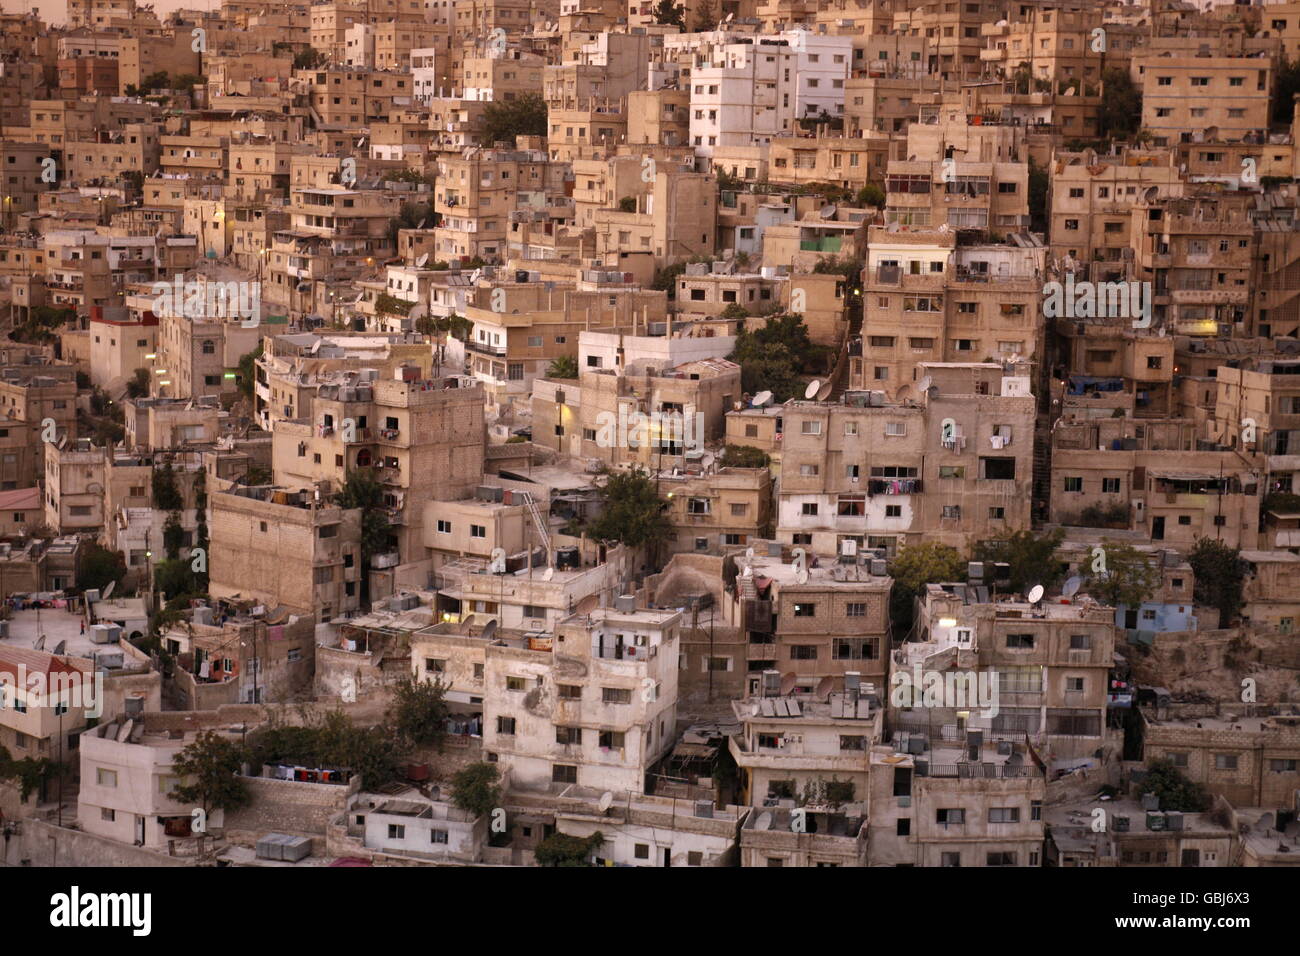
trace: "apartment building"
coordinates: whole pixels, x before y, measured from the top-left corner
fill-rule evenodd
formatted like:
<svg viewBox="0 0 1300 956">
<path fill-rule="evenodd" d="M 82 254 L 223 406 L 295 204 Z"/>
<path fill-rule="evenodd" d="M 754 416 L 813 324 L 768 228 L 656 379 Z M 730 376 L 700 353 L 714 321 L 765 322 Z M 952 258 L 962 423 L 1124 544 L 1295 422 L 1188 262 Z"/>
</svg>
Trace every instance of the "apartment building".
<svg viewBox="0 0 1300 956">
<path fill-rule="evenodd" d="M 891 659 L 889 727 L 967 746 L 974 741 L 966 735 L 977 732 L 982 740 L 1031 740 L 1043 759 L 1085 756 L 1096 750 L 1104 736 L 1115 629 L 1113 609 L 1073 603 L 1063 597 L 1058 603 L 1001 600 L 989 604 L 979 586 L 980 578 L 967 585 L 928 585 L 918 600 L 918 633 L 921 639 L 896 649 Z M 931 686 L 945 690 L 937 706 L 920 693 Z M 913 696 L 892 694 L 893 689 L 913 687 Z"/>
<path fill-rule="evenodd" d="M 1164 711 L 1147 707 L 1140 710 L 1144 725 L 1144 757 L 1148 760 L 1167 760 L 1214 796 L 1220 796 L 1239 807 L 1259 807 L 1288 813 L 1293 806 L 1293 795 L 1297 785 L 1297 761 L 1300 757 L 1300 722 L 1292 715 L 1249 714 L 1250 708 L 1229 702 L 1223 706 L 1177 707 Z"/>
<path fill-rule="evenodd" d="M 87 719 L 97 717 L 104 703 L 95 680 L 96 669 L 90 660 L 0 643 L 0 697 L 4 698 L 0 711 L 0 746 L 4 746 L 14 760 L 66 760 L 76 748 L 76 735 L 87 726 Z M 42 800 L 47 796 L 42 787 Z"/>
<path fill-rule="evenodd" d="M 924 364 L 920 369 L 931 384 L 914 398 L 887 405 L 880 393 L 848 392 L 841 404 L 794 401 L 782 407 L 782 476 L 777 503 L 777 537 L 822 556 L 852 560 L 859 552 L 879 550 L 891 555 L 904 545 L 935 539 L 964 550 L 972 542 L 1028 525 L 1033 456 L 1034 402 L 1026 375 L 1006 375 L 999 365 L 948 366 Z"/>
<path fill-rule="evenodd" d="M 1257 363 L 1254 369 L 1218 365 L 1213 386 L 1216 392 L 1208 437 L 1223 446 L 1264 455 L 1268 491 L 1292 493 L 1300 486 L 1296 479 L 1297 463 L 1293 457 L 1300 445 L 1300 403 L 1300 360 L 1265 359 Z"/>
<path fill-rule="evenodd" d="M 316 615 L 321 623 L 360 606 L 360 510 L 342 510 L 312 492 L 282 490 L 272 486 L 237 487 L 210 493 L 210 527 L 209 594 L 220 599 L 251 599 L 268 606 L 284 606 L 299 614 Z"/>
<path fill-rule="evenodd" d="M 64 438 L 74 439 L 77 433 L 75 368 L 70 365 L 23 365 L 0 367 L 0 409 L 4 410 L 0 423 L 0 491 L 35 485 L 44 473 L 50 445 L 47 439 L 52 437 L 54 444 Z"/>
<path fill-rule="evenodd" d="M 676 552 L 723 554 L 733 549 L 746 547 L 753 541 L 770 538 L 774 517 L 772 472 L 767 468 L 718 467 L 713 469 L 686 469 L 684 474 L 660 473 L 657 477 L 660 493 L 668 502 L 667 515 L 676 535 L 669 549 Z"/>
<path fill-rule="evenodd" d="M 1175 49 L 1133 54 L 1132 71 L 1142 88 L 1142 127 L 1151 131 L 1155 146 L 1171 145 L 1194 130 L 1215 129 L 1225 139 L 1240 140 L 1253 133 L 1268 129 L 1274 62 L 1267 56 L 1187 55 Z"/>
<path fill-rule="evenodd" d="M 1113 423 L 1062 421 L 1052 430 L 1050 513 L 1054 522 L 1070 523 L 1086 508 L 1128 511 L 1124 526 L 1152 540 L 1190 548 L 1196 538 L 1209 537 L 1233 547 L 1255 549 L 1259 536 L 1259 508 L 1264 485 L 1264 459 L 1260 456 L 1226 450 L 1195 450 L 1190 423 L 1159 420 L 1144 424 L 1114 418 Z"/>
<path fill-rule="evenodd" d="M 1034 235 L 1018 234 L 1005 244 L 963 244 L 954 231 L 930 228 L 897 229 L 872 225 L 863 281 L 864 315 L 861 340 L 851 347 L 849 378 L 851 388 L 882 391 L 897 401 L 918 396 L 921 364 L 938 362 L 985 363 L 996 361 L 1031 362 L 1042 354 L 1041 319 L 1047 250 Z"/>
<path fill-rule="evenodd" d="M 424 378 L 415 367 L 387 379 L 372 377 L 371 370 L 347 373 L 333 383 L 316 385 L 307 407 L 301 406 L 297 417 L 280 420 L 273 427 L 273 464 L 276 480 L 290 487 L 313 487 L 325 481 L 333 491 L 342 487 L 348 473 L 356 469 L 371 469 L 383 486 L 390 527 L 389 546 L 376 566 L 388 567 L 426 560 L 426 503 L 432 499 L 457 499 L 466 496 L 481 482 L 485 439 L 483 390 L 466 377 Z"/>
</svg>

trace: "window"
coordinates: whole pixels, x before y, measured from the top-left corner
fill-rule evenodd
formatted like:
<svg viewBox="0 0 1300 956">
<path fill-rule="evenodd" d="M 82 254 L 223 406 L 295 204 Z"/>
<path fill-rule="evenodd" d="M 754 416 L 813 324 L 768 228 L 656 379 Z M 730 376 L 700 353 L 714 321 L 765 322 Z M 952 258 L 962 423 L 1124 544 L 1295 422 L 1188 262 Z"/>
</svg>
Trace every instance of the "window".
<svg viewBox="0 0 1300 956">
<path fill-rule="evenodd" d="M 941 808 L 936 810 L 936 823 L 943 826 L 964 824 L 965 820 L 965 813 L 964 809 L 958 808 Z"/>
<path fill-rule="evenodd" d="M 1214 754 L 1215 770 L 1234 770 L 1238 769 L 1238 756 L 1233 754 Z"/>
<path fill-rule="evenodd" d="M 445 673 L 446 667 L 446 659 L 439 659 L 425 658 L 425 672 L 433 674 L 441 674 Z"/>
<path fill-rule="evenodd" d="M 515 718 L 504 716 L 497 716 L 497 734 L 512 736 L 515 734 Z"/>
<path fill-rule="evenodd" d="M 811 617 L 815 616 L 815 612 L 816 605 L 813 603 L 795 603 L 793 613 L 794 617 Z"/>
<path fill-rule="evenodd" d="M 1016 866 L 1017 854 L 1013 851 L 997 851 L 986 853 L 986 866 L 993 867 L 1012 867 Z"/>
<path fill-rule="evenodd" d="M 999 808 L 995 807 L 988 810 L 988 821 L 990 824 L 997 823 L 1018 823 L 1020 820 L 1020 812 L 1018 807 L 1009 807 Z"/>
<path fill-rule="evenodd" d="M 803 421 L 801 424 L 801 434 L 808 435 L 821 435 L 821 421 Z"/>
<path fill-rule="evenodd" d="M 582 728 L 576 727 L 557 726 L 555 738 L 557 744 L 564 745 L 581 745 L 582 741 Z"/>
<path fill-rule="evenodd" d="M 818 657 L 818 649 L 816 645 L 790 645 L 790 660 L 816 660 Z"/>
<path fill-rule="evenodd" d="M 1120 493 L 1121 487 L 1121 479 L 1117 477 L 1112 478 L 1102 478 L 1102 493 L 1116 494 Z"/>
<path fill-rule="evenodd" d="M 1069 492 L 1076 492 L 1081 493 L 1083 490 L 1083 481 L 1082 477 L 1074 477 L 1066 476 L 1064 479 L 1064 491 Z"/>
<path fill-rule="evenodd" d="M 1069 650 L 1090 650 L 1091 644 L 1091 639 L 1089 634 L 1075 634 L 1070 636 Z"/>
<path fill-rule="evenodd" d="M 631 689 L 620 688 L 602 687 L 602 702 L 609 704 L 629 704 L 631 701 Z"/>
<path fill-rule="evenodd" d="M 452 534 L 452 526 L 451 521 L 440 519 L 437 522 L 437 532 L 443 534 Z"/>
<path fill-rule="evenodd" d="M 577 783 L 577 767 L 572 765 L 568 765 L 554 764 L 553 769 L 552 778 L 553 782 L 575 784 Z"/>
<path fill-rule="evenodd" d="M 431 843 L 436 844 L 447 844 L 449 841 L 449 835 L 448 831 L 440 829 L 430 829 L 430 835 Z"/>
<path fill-rule="evenodd" d="M 579 685 L 569 685 L 561 684 L 557 686 L 557 692 L 559 699 L 577 700 L 582 698 L 582 687 Z"/>
<path fill-rule="evenodd" d="M 1009 649 L 1032 650 L 1035 645 L 1035 636 L 1032 634 L 1006 634 L 1005 648 Z"/>
<path fill-rule="evenodd" d="M 846 605 L 846 616 L 851 617 L 866 617 L 867 603 L 859 602 L 851 602 Z"/>
<path fill-rule="evenodd" d="M 101 768 L 97 768 L 96 777 L 96 781 L 99 786 L 113 788 L 117 788 L 117 780 L 118 776 L 116 771 Z"/>
<path fill-rule="evenodd" d="M 405 835 L 405 825 L 389 824 L 387 828 L 388 839 L 404 839 Z"/>
<path fill-rule="evenodd" d="M 1188 768 L 1188 762 L 1189 754 L 1185 752 L 1167 752 L 1164 757 L 1174 766 L 1180 768 Z"/>
<path fill-rule="evenodd" d="M 981 478 L 985 480 L 1015 480 L 1015 458 L 1004 458 L 980 457 Z"/>
<path fill-rule="evenodd" d="M 470 524 L 471 537 L 476 538 L 486 538 L 486 530 L 485 526 L 480 525 Z"/>
<path fill-rule="evenodd" d="M 840 735 L 840 751 L 866 751 L 866 737 L 859 735 Z"/>
<path fill-rule="evenodd" d="M 625 736 L 624 732 L 607 730 L 599 731 L 598 745 L 603 749 L 622 749 L 625 745 Z"/>
<path fill-rule="evenodd" d="M 511 676 L 507 676 L 506 681 L 506 689 L 509 691 L 516 691 L 521 692 L 526 690 L 526 681 L 524 677 Z"/>
</svg>

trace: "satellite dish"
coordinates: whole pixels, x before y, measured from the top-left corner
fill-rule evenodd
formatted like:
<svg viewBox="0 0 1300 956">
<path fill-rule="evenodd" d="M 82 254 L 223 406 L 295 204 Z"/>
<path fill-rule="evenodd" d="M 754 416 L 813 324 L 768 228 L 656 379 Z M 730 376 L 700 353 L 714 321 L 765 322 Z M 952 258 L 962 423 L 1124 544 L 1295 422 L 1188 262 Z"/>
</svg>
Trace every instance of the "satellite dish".
<svg viewBox="0 0 1300 956">
<path fill-rule="evenodd" d="M 591 594 L 581 600 L 577 605 L 576 611 L 580 614 L 589 614 L 599 606 L 599 596 L 596 594 Z"/>
<path fill-rule="evenodd" d="M 820 380 L 814 379 L 808 385 L 805 391 L 805 398 L 811 400 L 815 398 L 821 386 Z"/>
<path fill-rule="evenodd" d="M 45 635 L 41 635 L 36 642 L 33 649 L 39 650 L 43 650 L 45 645 L 46 638 Z"/>
<path fill-rule="evenodd" d="M 932 376 L 927 375 L 918 383 L 918 387 L 921 392 L 927 392 L 932 386 Z"/>
<path fill-rule="evenodd" d="M 1032 587 L 1028 593 L 1027 598 L 1030 604 L 1036 604 L 1040 602 L 1044 595 L 1044 587 L 1040 584 Z"/>
<path fill-rule="evenodd" d="M 553 579 L 555 571 L 554 567 L 548 566 L 542 574 L 542 581 L 548 582 Z"/>
<path fill-rule="evenodd" d="M 421 254 L 416 263 L 416 267 L 419 268 L 423 267 L 429 259 L 429 253 Z"/>
<path fill-rule="evenodd" d="M 113 592 L 116 584 L 116 580 L 110 582 L 101 595 L 103 600 L 107 600 Z"/>
<path fill-rule="evenodd" d="M 496 633 L 498 625 L 498 622 L 495 618 L 490 620 L 484 628 L 481 636 L 484 641 L 491 641 Z"/>
<path fill-rule="evenodd" d="M 53 649 L 52 653 L 57 656 L 64 653 L 66 646 L 66 640 L 61 640 Z"/>
<path fill-rule="evenodd" d="M 764 390 L 756 394 L 752 400 L 752 407 L 759 408 L 763 407 L 771 401 L 773 396 L 771 391 Z"/>
<path fill-rule="evenodd" d="M 605 791 L 600 797 L 598 803 L 598 811 L 603 814 L 608 811 L 613 801 L 613 794 L 609 791 Z"/>
<path fill-rule="evenodd" d="M 755 830 L 765 831 L 770 829 L 773 821 L 773 815 L 770 811 L 766 811 L 758 817 L 755 826 Z"/>
<path fill-rule="evenodd" d="M 815 691 L 815 696 L 823 700 L 827 700 L 834 684 L 833 678 L 829 676 L 825 676 L 819 682 Z"/>
<path fill-rule="evenodd" d="M 793 689 L 797 681 L 797 674 L 793 672 L 789 672 L 783 676 L 780 685 L 780 693 L 783 697 L 789 695 Z"/>
<path fill-rule="evenodd" d="M 1078 576 L 1072 576 L 1066 582 L 1063 587 L 1062 592 L 1063 596 L 1068 598 L 1073 596 L 1078 591 L 1082 584 L 1082 578 Z"/>
</svg>

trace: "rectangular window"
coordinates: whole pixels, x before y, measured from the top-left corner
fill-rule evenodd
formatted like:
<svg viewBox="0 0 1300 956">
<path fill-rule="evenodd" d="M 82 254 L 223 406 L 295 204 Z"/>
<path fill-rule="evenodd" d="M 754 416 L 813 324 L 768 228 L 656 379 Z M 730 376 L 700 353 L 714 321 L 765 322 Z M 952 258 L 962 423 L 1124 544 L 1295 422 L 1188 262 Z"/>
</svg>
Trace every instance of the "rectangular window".
<svg viewBox="0 0 1300 956">
<path fill-rule="evenodd" d="M 602 687 L 602 702 L 608 704 L 629 704 L 631 701 L 631 689 L 620 688 Z"/>
</svg>

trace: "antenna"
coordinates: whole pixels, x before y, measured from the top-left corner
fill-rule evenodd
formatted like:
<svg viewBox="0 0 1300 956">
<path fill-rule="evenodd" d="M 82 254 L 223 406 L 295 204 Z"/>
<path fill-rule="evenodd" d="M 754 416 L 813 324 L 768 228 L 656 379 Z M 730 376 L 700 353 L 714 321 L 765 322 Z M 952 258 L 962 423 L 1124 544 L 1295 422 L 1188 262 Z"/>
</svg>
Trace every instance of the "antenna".
<svg viewBox="0 0 1300 956">
<path fill-rule="evenodd" d="M 829 675 L 822 678 L 819 682 L 815 690 L 815 696 L 820 699 L 827 700 L 834 684 L 833 678 Z"/>
<path fill-rule="evenodd" d="M 1040 584 L 1032 587 L 1028 593 L 1027 598 L 1030 604 L 1037 604 L 1043 599 L 1045 588 Z"/>
</svg>

